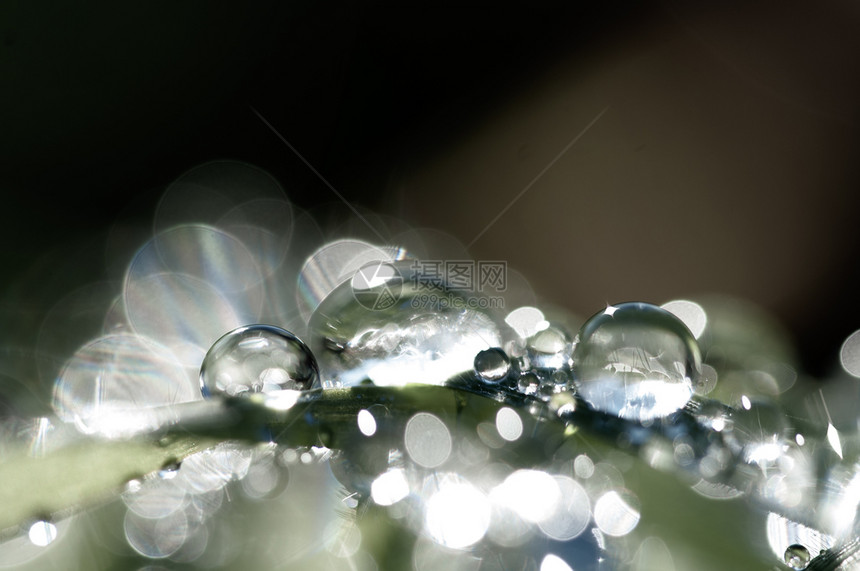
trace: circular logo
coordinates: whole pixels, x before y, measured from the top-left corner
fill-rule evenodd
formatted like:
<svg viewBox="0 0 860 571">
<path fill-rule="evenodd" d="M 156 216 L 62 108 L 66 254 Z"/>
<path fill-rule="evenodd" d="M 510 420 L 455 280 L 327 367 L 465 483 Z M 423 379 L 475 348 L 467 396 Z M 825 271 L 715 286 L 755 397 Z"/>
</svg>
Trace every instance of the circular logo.
<svg viewBox="0 0 860 571">
<path fill-rule="evenodd" d="M 371 310 L 384 310 L 393 306 L 399 301 L 402 289 L 403 279 L 399 271 L 392 264 L 385 262 L 373 262 L 362 267 L 353 275 L 351 283 L 353 295 L 357 302 L 364 307 Z"/>
</svg>

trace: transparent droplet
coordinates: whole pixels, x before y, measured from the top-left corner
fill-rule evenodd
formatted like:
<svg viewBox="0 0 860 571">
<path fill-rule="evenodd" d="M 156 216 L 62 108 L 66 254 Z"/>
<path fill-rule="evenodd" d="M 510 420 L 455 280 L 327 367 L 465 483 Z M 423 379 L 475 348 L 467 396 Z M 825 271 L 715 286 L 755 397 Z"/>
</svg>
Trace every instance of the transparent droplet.
<svg viewBox="0 0 860 571">
<path fill-rule="evenodd" d="M 551 325 L 536 333 L 527 340 L 526 345 L 527 356 L 532 367 L 543 369 L 558 369 L 568 366 L 571 354 L 571 340 L 569 334 L 558 326 Z"/>
<path fill-rule="evenodd" d="M 171 462 L 162 467 L 158 472 L 158 476 L 163 479 L 167 480 L 175 478 L 179 471 L 181 464 L 180 462 Z"/>
<path fill-rule="evenodd" d="M 522 374 L 518 380 L 517 388 L 520 392 L 528 395 L 532 395 L 536 394 L 540 386 L 540 378 L 534 373 L 529 372 Z"/>
<path fill-rule="evenodd" d="M 479 352 L 474 359 L 474 368 L 481 380 L 492 383 L 496 383 L 506 378 L 510 371 L 511 367 L 510 360 L 503 350 L 499 348 L 491 348 Z"/>
<path fill-rule="evenodd" d="M 444 265 L 434 266 L 430 262 L 402 261 L 398 262 L 378 262 L 360 269 L 354 276 L 337 287 L 318 305 L 309 322 L 309 345 L 318 359 L 323 387 L 352 386 L 368 380 L 379 386 L 399 386 L 408 383 L 442 384 L 456 375 L 472 370 L 476 354 L 486 349 L 503 346 L 502 327 L 506 327 L 489 304 L 490 299 L 473 291 L 455 287 L 444 272 Z"/>
<path fill-rule="evenodd" d="M 692 385 L 701 373 L 701 359 L 698 345 L 687 327 L 671 313 L 651 304 L 634 302 L 608 307 L 588 320 L 580 330 L 573 356 L 573 368 L 578 392 L 587 403 L 597 410 L 635 421 L 646 422 L 666 416 L 684 407 L 692 395 Z"/>
<path fill-rule="evenodd" d="M 310 388 L 318 379 L 318 369 L 314 356 L 303 342 L 290 332 L 272 325 L 251 325 L 236 329 L 225 335 L 214 344 L 205 357 L 200 372 L 201 388 L 205 396 L 220 394 L 234 396 L 245 393 L 273 393 L 283 390 L 302 390 Z"/>
<path fill-rule="evenodd" d="M 801 571 L 807 567 L 811 559 L 811 555 L 805 546 L 797 544 L 793 544 L 786 549 L 784 556 L 784 561 L 787 566 L 796 571 Z"/>
</svg>

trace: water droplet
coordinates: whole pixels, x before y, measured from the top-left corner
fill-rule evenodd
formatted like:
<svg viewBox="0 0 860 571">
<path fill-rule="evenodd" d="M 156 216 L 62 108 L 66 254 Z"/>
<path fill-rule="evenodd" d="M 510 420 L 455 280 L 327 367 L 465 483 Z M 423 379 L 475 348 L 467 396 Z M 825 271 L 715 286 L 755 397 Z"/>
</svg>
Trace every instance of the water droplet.
<svg viewBox="0 0 860 571">
<path fill-rule="evenodd" d="M 496 383 L 506 378 L 510 371 L 511 367 L 510 360 L 503 350 L 499 348 L 491 348 L 479 352 L 474 359 L 474 368 L 481 380 L 491 383 Z"/>
<path fill-rule="evenodd" d="M 318 379 L 318 368 L 313 355 L 304 343 L 289 331 L 270 325 L 251 325 L 236 329 L 225 335 L 214 344 L 205 357 L 200 372 L 201 389 L 206 396 L 221 394 L 233 396 L 245 393 L 273 393 L 283 390 L 308 390 Z"/>
<path fill-rule="evenodd" d="M 527 340 L 526 345 L 527 356 L 532 367 L 540 369 L 561 369 L 569 364 L 571 353 L 571 340 L 569 334 L 558 326 L 552 325 L 536 333 Z"/>
<path fill-rule="evenodd" d="M 475 292 L 458 289 L 447 279 L 440 264 L 435 273 L 426 269 L 429 262 L 402 261 L 377 263 L 372 267 L 361 268 L 352 279 L 342 283 L 322 301 L 312 315 L 308 326 L 310 347 L 318 359 L 323 387 L 353 386 L 368 380 L 379 386 L 399 386 L 408 383 L 443 384 L 453 376 L 472 370 L 477 352 L 503 345 L 502 328 L 507 326 L 492 312 L 491 299 Z"/>
<path fill-rule="evenodd" d="M 692 395 L 692 383 L 696 381 L 701 371 L 701 359 L 699 349 L 694 338 L 683 322 L 669 312 L 650 304 L 634 302 L 609 307 L 588 320 L 580 331 L 573 358 L 577 391 L 595 409 L 627 419 L 645 422 L 666 416 L 684 407 Z"/>
<path fill-rule="evenodd" d="M 531 372 L 527 372 L 520 376 L 517 386 L 519 391 L 527 395 L 533 395 L 537 393 L 540 385 L 540 380 L 536 374 Z"/>
<path fill-rule="evenodd" d="M 164 465 L 158 472 L 158 476 L 163 479 L 167 480 L 175 478 L 179 471 L 181 464 L 180 462 L 171 462 Z"/>
<path fill-rule="evenodd" d="M 796 544 L 792 544 L 786 550 L 784 556 L 784 561 L 787 566 L 796 571 L 800 571 L 806 568 L 811 560 L 811 556 L 807 548 L 802 545 Z"/>
</svg>

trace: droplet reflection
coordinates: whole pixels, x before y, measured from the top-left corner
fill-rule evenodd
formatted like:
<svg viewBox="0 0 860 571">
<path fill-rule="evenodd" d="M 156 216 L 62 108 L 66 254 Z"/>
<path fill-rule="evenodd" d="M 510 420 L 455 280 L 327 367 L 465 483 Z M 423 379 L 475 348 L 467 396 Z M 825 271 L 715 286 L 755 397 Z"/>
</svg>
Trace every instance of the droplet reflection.
<svg viewBox="0 0 860 571">
<path fill-rule="evenodd" d="M 250 325 L 233 330 L 219 339 L 208 352 L 200 370 L 201 388 L 205 396 L 225 394 L 232 396 L 247 393 L 261 393 L 274 394 L 283 390 L 302 390 L 310 388 L 318 379 L 318 369 L 314 357 L 302 341 L 288 331 L 269 325 Z"/>
<path fill-rule="evenodd" d="M 682 408 L 692 396 L 692 384 L 701 372 L 701 358 L 695 339 L 684 324 L 674 315 L 653 305 L 642 303 L 627 303 L 610 307 L 594 316 L 583 325 L 573 357 L 577 388 L 582 397 L 595 409 L 628 419 L 645 422 L 666 416 Z"/>
</svg>

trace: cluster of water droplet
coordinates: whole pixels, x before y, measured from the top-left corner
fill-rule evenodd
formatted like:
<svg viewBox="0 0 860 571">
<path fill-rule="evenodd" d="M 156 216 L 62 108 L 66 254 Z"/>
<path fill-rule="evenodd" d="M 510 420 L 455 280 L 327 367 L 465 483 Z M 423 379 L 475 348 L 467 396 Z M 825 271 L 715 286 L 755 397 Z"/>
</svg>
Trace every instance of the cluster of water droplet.
<svg viewBox="0 0 860 571">
<path fill-rule="evenodd" d="M 474 292 L 458 289 L 443 278 L 423 276 L 413 261 L 374 261 L 332 288 L 310 315 L 308 333 L 311 349 L 288 331 L 266 325 L 244 326 L 226 335 L 211 348 L 201 368 L 201 384 L 205 395 L 238 395 L 359 385 L 449 384 L 476 393 L 530 405 L 528 414 L 541 416 L 539 402 L 568 423 L 611 434 L 654 467 L 693 476 L 692 490 L 713 500 L 748 496 L 779 513 L 781 527 L 792 526 L 803 510 L 814 508 L 815 465 L 802 448 L 805 439 L 774 402 L 761 395 L 743 393 L 735 404 L 700 398 L 715 388 L 716 370 L 703 362 L 699 345 L 687 322 L 701 334 L 705 327 L 696 325 L 698 305 L 685 302 L 664 308 L 639 302 L 610 305 L 586 321 L 575 336 L 534 307 L 524 306 L 500 316 Z M 577 456 L 579 478 L 510 469 L 494 486 L 476 486 L 485 476 L 471 473 L 465 458 L 480 456 L 521 438 L 524 422 L 514 408 L 502 408 L 493 426 L 479 425 L 471 438 L 453 434 L 442 420 L 427 412 L 414 415 L 402 430 L 403 446 L 389 443 L 373 453 L 373 442 L 355 442 L 359 455 L 349 450 L 334 454 L 331 466 L 342 483 L 361 498 L 406 514 L 439 545 L 460 548 L 477 545 L 484 537 L 501 547 L 539 530 L 553 540 L 556 526 L 591 520 L 598 553 L 608 538 L 625 536 L 638 522 L 637 500 L 620 484 L 590 490 L 584 465 L 592 462 L 586 455 Z M 772 547 L 792 569 L 803 569 L 811 558 L 803 544 L 771 539 Z M 547 515 L 569 494 L 582 498 L 577 507 L 569 503 L 559 522 L 530 513 L 540 501 L 549 501 Z M 384 420 L 366 408 L 356 420 L 362 437 L 372 438 Z M 558 491 L 556 500 L 532 497 L 534 488 Z M 578 536 L 589 526 L 584 524 L 575 534 L 561 533 L 567 540 Z M 826 533 L 819 546 L 830 547 L 834 540 Z M 456 473 L 442 470 L 458 457 Z M 511 509 L 521 523 L 511 524 Z M 494 521 L 503 516 L 505 531 Z"/>
<path fill-rule="evenodd" d="M 665 304 L 623 303 L 606 307 L 582 324 L 559 311 L 537 309 L 532 298 L 477 287 L 463 278 L 465 251 L 446 241 L 441 253 L 428 247 L 428 237 L 374 217 L 373 221 L 397 247 L 379 247 L 354 237 L 326 243 L 312 215 L 296 213 L 274 181 L 260 170 L 226 161 L 191 171 L 170 187 L 159 208 L 153 235 L 128 264 L 120 296 L 111 295 L 107 308 L 84 312 L 95 292 L 77 293 L 51 311 L 40 337 L 40 349 L 65 364 L 40 363 L 40 375 L 54 384 L 53 405 L 58 419 L 87 434 L 125 438 L 176 420 L 171 406 L 205 397 L 268 400 L 286 409 L 301 391 L 358 386 L 446 385 L 499 403 L 493 416 L 469 425 L 469 411 L 454 419 L 416 409 L 400 419 L 383 403 L 366 403 L 337 450 L 223 445 L 131 483 L 123 495 L 122 535 L 135 551 L 147 557 L 190 563 L 206 545 L 220 545 L 211 516 L 237 487 L 247 498 L 275 500 L 286 485 L 287 470 L 329 460 L 310 480 L 337 481 L 347 491 L 335 503 L 350 516 L 324 523 L 324 551 L 351 568 L 362 550 L 358 513 L 373 505 L 419 537 L 406 568 L 473 568 L 476 559 L 488 566 L 551 569 L 653 569 L 689 568 L 659 537 L 634 534 L 649 506 L 629 490 L 631 457 L 678 477 L 698 495 L 717 502 L 745 498 L 766 513 L 765 536 L 777 564 L 796 570 L 811 567 L 820 551 L 851 544 L 860 502 L 856 399 L 833 399 L 815 391 L 784 398 L 798 378 L 779 336 L 753 306 L 724 301 L 708 308 L 684 299 Z M 65 523 L 39 520 L 24 529 L 32 545 L 47 544 L 62 536 Z M 849 375 L 860 376 L 860 335 L 854 334 L 842 345 L 841 365 Z M 61 424 L 44 418 L 26 428 L 36 456 Z M 600 455 L 566 437 L 581 429 L 602 435 L 616 450 Z M 56 333 L 64 316 L 94 335 L 81 348 Z M 824 419 L 825 431 L 797 425 L 797 418 Z M 544 427 L 561 424 L 565 437 L 545 436 Z M 262 189 L 253 200 L 245 201 L 248 186 Z M 310 538 L 301 549 L 314 551 L 318 538 Z M 554 552 L 533 548 L 537 537 Z M 857 556 L 840 552 L 843 567 Z M 310 501 L 295 513 L 313 512 Z M 190 212 L 197 224 L 182 223 Z"/>
</svg>

